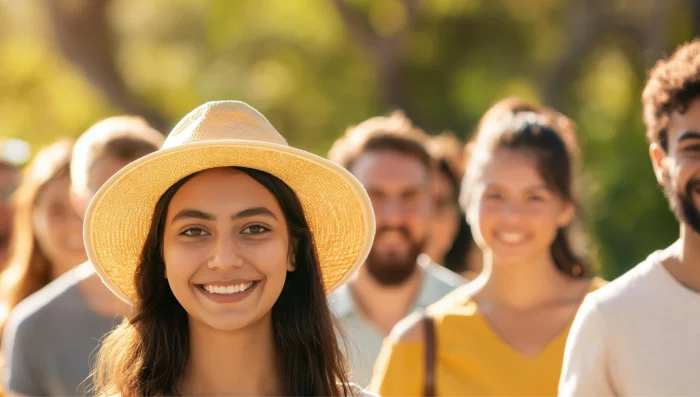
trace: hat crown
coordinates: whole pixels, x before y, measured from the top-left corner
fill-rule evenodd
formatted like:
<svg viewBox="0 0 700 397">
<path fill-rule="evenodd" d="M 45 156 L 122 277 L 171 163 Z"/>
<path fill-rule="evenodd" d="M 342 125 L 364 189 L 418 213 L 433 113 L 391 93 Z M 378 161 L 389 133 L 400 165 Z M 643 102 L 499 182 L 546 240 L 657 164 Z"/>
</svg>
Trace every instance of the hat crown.
<svg viewBox="0 0 700 397">
<path fill-rule="evenodd" d="M 169 148 L 198 142 L 218 140 L 247 140 L 259 142 L 265 142 L 288 146 L 287 142 L 265 117 L 255 109 L 241 101 L 212 101 L 198 107 L 185 116 L 173 129 L 166 139 L 163 148 Z"/>
</svg>

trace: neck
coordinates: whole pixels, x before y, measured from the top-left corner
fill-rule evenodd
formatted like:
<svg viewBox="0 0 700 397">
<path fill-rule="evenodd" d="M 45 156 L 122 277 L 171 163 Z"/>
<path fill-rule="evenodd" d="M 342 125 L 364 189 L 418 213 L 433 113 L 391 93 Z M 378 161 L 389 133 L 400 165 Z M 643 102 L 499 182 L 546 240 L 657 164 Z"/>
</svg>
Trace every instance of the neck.
<svg viewBox="0 0 700 397">
<path fill-rule="evenodd" d="M 527 260 L 506 261 L 493 256 L 491 252 L 485 252 L 483 260 L 484 264 L 484 269 L 483 273 L 488 275 L 482 287 L 475 296 L 479 300 L 499 304 L 518 309 L 529 309 L 558 300 L 564 291 L 571 290 L 571 283 L 576 281 L 558 270 L 551 256 L 548 251 L 542 253 Z"/>
<path fill-rule="evenodd" d="M 678 241 L 669 247 L 666 251 L 667 259 L 664 260 L 664 264 L 669 271 L 677 281 L 686 287 L 696 292 L 700 292 L 700 236 L 687 225 L 681 223 L 680 237 Z"/>
<path fill-rule="evenodd" d="M 282 395 L 272 324 L 271 314 L 261 320 L 243 329 L 232 332 L 217 331 L 190 317 L 190 349 L 188 361 L 181 384 L 182 395 L 223 396 L 239 395 L 254 396 L 265 396 Z"/>
<path fill-rule="evenodd" d="M 125 316 L 130 312 L 131 308 L 128 304 L 124 302 L 111 292 L 102 282 L 97 274 L 95 273 L 81 281 L 78 285 L 78 289 L 80 293 L 90 309 L 103 317 L 112 318 L 116 316 Z"/>
<path fill-rule="evenodd" d="M 396 323 L 407 315 L 413 306 L 419 293 L 423 277 L 423 270 L 418 266 L 409 278 L 399 285 L 389 286 L 383 285 L 376 281 L 364 265 L 358 272 L 357 277 L 352 280 L 349 285 L 356 305 L 366 318 L 371 322 L 386 336 Z"/>
</svg>

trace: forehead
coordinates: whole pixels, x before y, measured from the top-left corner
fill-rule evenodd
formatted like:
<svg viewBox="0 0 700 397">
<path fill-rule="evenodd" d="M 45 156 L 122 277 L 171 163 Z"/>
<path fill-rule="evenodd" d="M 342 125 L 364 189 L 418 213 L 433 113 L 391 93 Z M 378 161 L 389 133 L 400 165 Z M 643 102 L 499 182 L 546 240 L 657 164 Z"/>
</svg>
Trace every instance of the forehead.
<svg viewBox="0 0 700 397">
<path fill-rule="evenodd" d="M 230 212 L 235 212 L 255 206 L 264 206 L 273 211 L 281 212 L 275 196 L 266 188 L 246 173 L 237 170 L 222 168 L 217 168 L 203 171 L 194 176 L 181 186 L 175 194 L 169 205 L 169 210 L 190 207 L 194 209 L 201 209 L 207 212 L 215 212 L 219 211 Z"/>
<path fill-rule="evenodd" d="M 416 157 L 396 151 L 386 150 L 381 150 L 364 153 L 357 158 L 351 167 L 351 171 L 358 180 L 365 185 L 372 185 L 386 183 L 401 182 L 421 184 L 426 181 L 428 174 L 428 170 L 424 164 Z"/>
<path fill-rule="evenodd" d="M 112 156 L 107 155 L 95 160 L 88 170 L 88 187 L 96 190 L 101 186 L 112 176 L 122 168 L 126 166 L 130 162 L 126 161 L 120 160 Z"/>
<path fill-rule="evenodd" d="M 479 179 L 483 183 L 504 188 L 519 189 L 528 189 L 536 187 L 542 187 L 544 183 L 537 166 L 535 156 L 528 153 L 502 149 L 494 152 L 483 164 Z"/>
<path fill-rule="evenodd" d="M 68 194 L 70 182 L 69 176 L 67 174 L 51 180 L 42 186 L 37 197 L 37 202 L 51 202 L 60 201 L 68 197 Z"/>
<path fill-rule="evenodd" d="M 668 133 L 668 138 L 669 144 L 673 144 L 679 138 L 687 131 L 695 131 L 700 132 L 700 98 L 697 98 L 689 102 L 686 112 L 682 113 L 675 111 L 671 114 L 669 122 Z"/>
</svg>

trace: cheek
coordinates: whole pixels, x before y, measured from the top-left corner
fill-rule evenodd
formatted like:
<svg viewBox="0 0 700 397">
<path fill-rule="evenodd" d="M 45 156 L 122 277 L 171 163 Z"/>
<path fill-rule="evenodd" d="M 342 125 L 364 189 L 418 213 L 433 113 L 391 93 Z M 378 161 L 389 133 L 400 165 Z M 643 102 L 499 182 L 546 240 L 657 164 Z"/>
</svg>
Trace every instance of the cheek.
<svg viewBox="0 0 700 397">
<path fill-rule="evenodd" d="M 676 191 L 681 191 L 685 193 L 688 182 L 700 179 L 700 160 L 690 159 L 676 163 L 676 167 L 670 171 L 671 180 Z"/>
<path fill-rule="evenodd" d="M 548 244 L 552 243 L 560 226 L 560 219 L 563 215 L 558 210 L 549 208 L 539 209 L 531 211 L 528 217 L 533 232 L 538 240 L 544 241 Z"/>
<path fill-rule="evenodd" d="M 55 228 L 46 212 L 42 210 L 36 210 L 32 218 L 32 221 L 34 232 L 39 243 L 44 247 L 49 247 L 49 248 L 55 244 L 56 234 Z"/>
<path fill-rule="evenodd" d="M 246 262 L 250 263 L 270 281 L 282 279 L 283 281 L 286 274 L 289 261 L 288 247 L 288 243 L 285 238 L 278 238 L 267 241 L 263 244 L 256 244 L 245 249 L 245 256 Z"/>
<path fill-rule="evenodd" d="M 486 203 L 479 203 L 472 211 L 475 217 L 475 223 L 482 232 L 486 232 L 492 230 L 500 217 L 500 209 Z"/>
<path fill-rule="evenodd" d="M 163 247 L 163 257 L 165 265 L 166 276 L 174 290 L 178 288 L 178 285 L 182 285 L 189 284 L 189 281 L 201 265 L 206 263 L 207 250 L 205 246 L 187 245 L 179 244 L 165 241 Z"/>
</svg>

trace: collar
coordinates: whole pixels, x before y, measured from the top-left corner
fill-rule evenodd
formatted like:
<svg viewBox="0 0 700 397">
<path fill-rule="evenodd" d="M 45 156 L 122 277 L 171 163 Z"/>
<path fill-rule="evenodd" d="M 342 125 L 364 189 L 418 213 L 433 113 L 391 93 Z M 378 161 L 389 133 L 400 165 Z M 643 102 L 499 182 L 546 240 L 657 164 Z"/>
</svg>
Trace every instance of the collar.
<svg viewBox="0 0 700 397">
<path fill-rule="evenodd" d="M 423 277 L 421 281 L 420 290 L 411 310 L 417 307 L 424 307 L 434 302 L 434 293 L 431 293 L 436 282 L 439 282 L 433 273 L 442 267 L 436 264 L 426 255 L 420 255 L 417 259 L 417 270 L 423 272 Z M 329 304 L 332 312 L 339 318 L 347 317 L 356 313 L 357 308 L 350 290 L 349 282 L 344 284 L 335 291 L 329 297 Z"/>
</svg>

